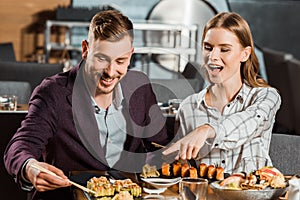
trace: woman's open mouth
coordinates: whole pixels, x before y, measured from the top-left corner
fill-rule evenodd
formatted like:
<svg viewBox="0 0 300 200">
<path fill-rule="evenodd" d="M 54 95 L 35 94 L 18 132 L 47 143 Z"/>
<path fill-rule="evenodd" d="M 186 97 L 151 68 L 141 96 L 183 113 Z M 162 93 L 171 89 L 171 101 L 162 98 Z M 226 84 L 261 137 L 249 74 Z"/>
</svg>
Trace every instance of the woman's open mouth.
<svg viewBox="0 0 300 200">
<path fill-rule="evenodd" d="M 208 68 L 210 72 L 213 76 L 215 76 L 220 72 L 222 71 L 224 67 L 223 66 L 215 65 L 208 65 Z"/>
</svg>

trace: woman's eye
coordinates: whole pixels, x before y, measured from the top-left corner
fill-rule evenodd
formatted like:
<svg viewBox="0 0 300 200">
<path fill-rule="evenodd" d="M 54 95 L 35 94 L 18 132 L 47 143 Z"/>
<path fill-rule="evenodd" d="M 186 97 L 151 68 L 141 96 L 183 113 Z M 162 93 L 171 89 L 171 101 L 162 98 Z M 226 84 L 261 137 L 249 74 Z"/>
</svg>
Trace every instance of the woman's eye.
<svg viewBox="0 0 300 200">
<path fill-rule="evenodd" d="M 221 48 L 221 52 L 227 52 L 231 50 L 227 48 L 223 48 L 222 50 Z"/>
<path fill-rule="evenodd" d="M 204 50 L 211 51 L 212 49 L 212 47 L 207 45 L 205 45 L 204 48 Z"/>
</svg>

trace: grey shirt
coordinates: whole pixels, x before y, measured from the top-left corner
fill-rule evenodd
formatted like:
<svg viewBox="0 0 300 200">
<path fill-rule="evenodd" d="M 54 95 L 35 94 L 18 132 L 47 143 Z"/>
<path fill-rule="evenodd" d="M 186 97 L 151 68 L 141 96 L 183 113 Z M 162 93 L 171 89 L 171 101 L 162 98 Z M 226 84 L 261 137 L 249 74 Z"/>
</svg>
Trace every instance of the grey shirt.
<svg viewBox="0 0 300 200">
<path fill-rule="evenodd" d="M 100 143 L 104 150 L 106 160 L 109 166 L 113 167 L 116 162 L 120 159 L 120 156 L 123 150 L 123 146 L 125 142 L 128 129 L 126 121 L 126 110 L 123 104 L 124 100 L 120 84 L 117 85 L 113 92 L 113 103 L 109 106 L 107 110 L 98 107 L 96 103 L 92 97 L 92 102 L 95 107 L 95 117 L 97 121 L 100 137 Z"/>
</svg>

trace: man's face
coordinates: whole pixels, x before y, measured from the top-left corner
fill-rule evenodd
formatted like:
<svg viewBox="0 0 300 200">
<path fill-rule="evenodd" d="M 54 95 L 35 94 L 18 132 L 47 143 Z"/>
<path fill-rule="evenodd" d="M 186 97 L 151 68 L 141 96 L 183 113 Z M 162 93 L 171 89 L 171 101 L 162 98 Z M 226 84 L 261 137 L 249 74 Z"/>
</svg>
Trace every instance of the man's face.
<svg viewBox="0 0 300 200">
<path fill-rule="evenodd" d="M 127 71 L 133 51 L 132 43 L 129 36 L 125 36 L 121 41 L 114 42 L 99 40 L 94 41 L 88 44 L 87 48 L 83 48 L 83 52 L 86 56 L 86 64 L 85 69 L 86 79 L 90 88 L 94 88 L 95 91 L 91 91 L 95 96 L 98 94 L 107 94 L 111 93 L 118 82 L 126 75 Z"/>
</svg>

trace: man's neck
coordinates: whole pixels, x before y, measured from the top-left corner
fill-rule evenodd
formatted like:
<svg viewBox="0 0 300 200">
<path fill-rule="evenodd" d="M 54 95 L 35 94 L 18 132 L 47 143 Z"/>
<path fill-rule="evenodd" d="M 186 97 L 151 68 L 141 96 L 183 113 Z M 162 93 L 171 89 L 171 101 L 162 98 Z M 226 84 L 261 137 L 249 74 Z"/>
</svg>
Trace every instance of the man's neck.
<svg viewBox="0 0 300 200">
<path fill-rule="evenodd" d="M 113 96 L 113 92 L 112 92 L 108 94 L 96 94 L 95 99 L 95 101 L 100 108 L 107 110 L 108 107 L 112 104 Z"/>
</svg>

